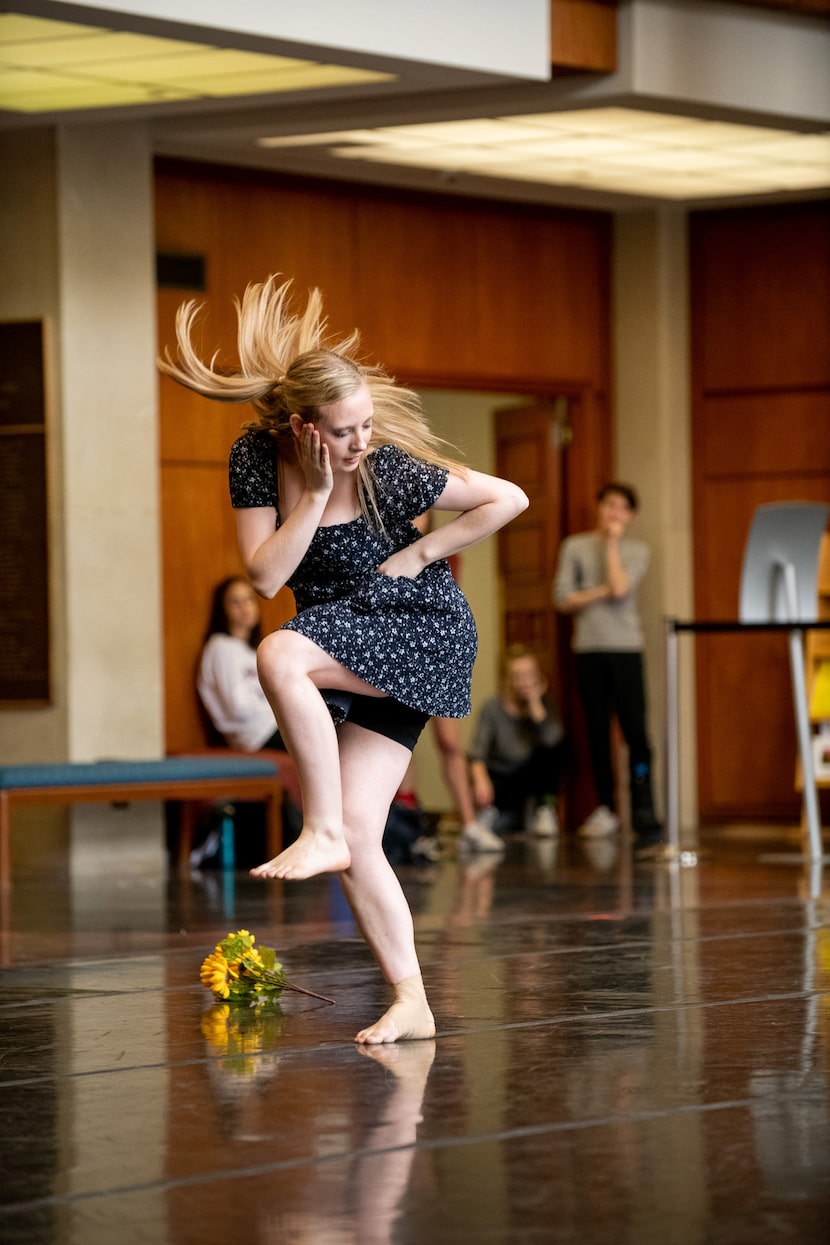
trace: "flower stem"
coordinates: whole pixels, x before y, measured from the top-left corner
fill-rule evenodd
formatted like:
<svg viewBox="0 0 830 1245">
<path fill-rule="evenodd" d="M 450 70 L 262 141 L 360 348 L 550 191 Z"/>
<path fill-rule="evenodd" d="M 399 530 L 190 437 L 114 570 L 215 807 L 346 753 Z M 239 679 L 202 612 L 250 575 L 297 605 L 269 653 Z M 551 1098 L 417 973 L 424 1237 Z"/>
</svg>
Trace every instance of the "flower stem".
<svg viewBox="0 0 830 1245">
<path fill-rule="evenodd" d="M 316 998 L 334 1006 L 335 1000 L 317 993 L 311 990 L 292 983 L 286 980 L 282 972 L 277 973 L 263 968 L 251 960 L 242 960 L 243 965 L 248 975 L 267 984 L 284 989 L 288 989 L 312 997 Z"/>
<path fill-rule="evenodd" d="M 285 981 L 283 987 L 318 999 L 332 1005 L 335 1005 L 335 1000 L 295 984 Z"/>
</svg>

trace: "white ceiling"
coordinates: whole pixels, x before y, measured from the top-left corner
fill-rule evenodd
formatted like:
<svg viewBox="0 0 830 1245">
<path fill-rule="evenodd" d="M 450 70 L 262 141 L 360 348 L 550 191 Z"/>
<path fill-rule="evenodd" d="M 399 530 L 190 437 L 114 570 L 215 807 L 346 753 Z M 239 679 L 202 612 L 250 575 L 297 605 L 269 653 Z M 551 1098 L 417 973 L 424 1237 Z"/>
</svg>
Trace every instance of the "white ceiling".
<svg viewBox="0 0 830 1245">
<path fill-rule="evenodd" d="M 662 202 L 695 204 L 814 196 L 830 190 L 830 131 L 816 120 L 755 114 L 645 98 L 630 90 L 614 95 L 608 78 L 595 90 L 598 75 L 576 75 L 540 84 L 444 66 L 240 38 L 181 28 L 123 19 L 84 9 L 85 21 L 68 21 L 31 13 L 0 12 L 0 128 L 146 117 L 159 154 L 300 174 L 539 202 L 616 208 Z M 52 4 L 64 18 L 76 10 Z"/>
</svg>

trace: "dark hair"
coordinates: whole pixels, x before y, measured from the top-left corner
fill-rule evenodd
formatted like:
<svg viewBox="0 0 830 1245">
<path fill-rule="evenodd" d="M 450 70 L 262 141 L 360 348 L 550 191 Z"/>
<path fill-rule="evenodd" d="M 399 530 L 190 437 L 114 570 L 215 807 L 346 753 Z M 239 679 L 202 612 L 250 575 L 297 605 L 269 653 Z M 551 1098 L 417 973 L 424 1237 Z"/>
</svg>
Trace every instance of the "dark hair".
<svg viewBox="0 0 830 1245">
<path fill-rule="evenodd" d="M 639 508 L 639 503 L 637 494 L 635 490 L 631 485 L 618 481 L 608 481 L 602 485 L 597 495 L 596 502 L 601 502 L 610 494 L 616 494 L 624 498 L 630 509 L 636 512 Z"/>
<path fill-rule="evenodd" d="M 228 619 L 225 603 L 225 595 L 230 586 L 236 583 L 249 584 L 243 576 L 234 575 L 225 578 L 214 587 L 208 626 L 204 636 L 204 644 L 213 634 L 230 634 Z M 256 649 L 261 639 L 261 624 L 257 623 L 248 639 L 249 646 Z"/>
</svg>

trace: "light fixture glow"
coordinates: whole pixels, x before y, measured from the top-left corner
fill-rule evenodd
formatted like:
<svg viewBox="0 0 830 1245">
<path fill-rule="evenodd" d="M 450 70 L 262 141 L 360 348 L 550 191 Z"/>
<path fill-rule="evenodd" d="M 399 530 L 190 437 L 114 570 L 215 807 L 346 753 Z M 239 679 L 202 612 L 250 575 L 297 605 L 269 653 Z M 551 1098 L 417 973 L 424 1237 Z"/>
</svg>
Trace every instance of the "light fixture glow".
<svg viewBox="0 0 830 1245">
<path fill-rule="evenodd" d="M 0 15 L 0 109 L 29 113 L 48 112 L 295 91 L 394 80 L 393 74 L 276 55 L 263 54 L 7 13 Z"/>
<path fill-rule="evenodd" d="M 785 130 L 614 107 L 356 130 L 260 139 L 260 145 L 297 150 L 325 146 L 329 155 L 345 160 L 452 172 L 456 176 L 495 177 L 553 186 L 575 186 L 603 192 L 677 200 L 830 188 L 830 135 L 794 133 Z"/>
</svg>

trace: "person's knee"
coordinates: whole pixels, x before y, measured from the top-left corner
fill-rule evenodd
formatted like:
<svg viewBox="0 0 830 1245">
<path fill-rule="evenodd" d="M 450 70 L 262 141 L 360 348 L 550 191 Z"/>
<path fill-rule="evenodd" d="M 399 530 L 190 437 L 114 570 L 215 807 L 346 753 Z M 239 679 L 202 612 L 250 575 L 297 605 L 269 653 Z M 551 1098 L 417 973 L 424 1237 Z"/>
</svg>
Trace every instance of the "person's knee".
<svg viewBox="0 0 830 1245">
<path fill-rule="evenodd" d="M 266 684 L 274 682 L 288 674 L 297 672 L 298 666 L 291 641 L 293 633 L 280 630 L 269 634 L 262 639 L 257 649 L 257 669 L 261 681 Z"/>
</svg>

